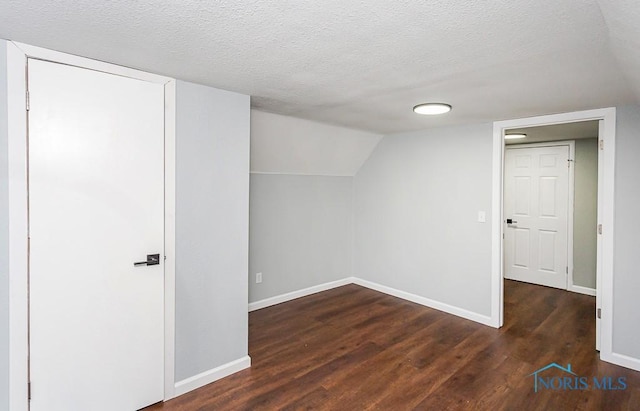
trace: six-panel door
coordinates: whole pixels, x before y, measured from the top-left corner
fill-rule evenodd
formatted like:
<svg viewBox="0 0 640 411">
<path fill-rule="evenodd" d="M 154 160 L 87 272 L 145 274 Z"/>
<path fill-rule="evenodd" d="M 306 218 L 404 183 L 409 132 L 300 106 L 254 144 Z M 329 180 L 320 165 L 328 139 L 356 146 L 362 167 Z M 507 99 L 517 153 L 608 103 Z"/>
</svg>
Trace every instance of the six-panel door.
<svg viewBox="0 0 640 411">
<path fill-rule="evenodd" d="M 548 147 L 506 147 L 505 152 L 505 172 L 504 215 L 506 220 L 504 250 L 505 260 L 505 278 L 565 289 L 567 288 L 568 235 L 568 170 L 569 150 L 568 146 L 550 146 Z"/>
</svg>

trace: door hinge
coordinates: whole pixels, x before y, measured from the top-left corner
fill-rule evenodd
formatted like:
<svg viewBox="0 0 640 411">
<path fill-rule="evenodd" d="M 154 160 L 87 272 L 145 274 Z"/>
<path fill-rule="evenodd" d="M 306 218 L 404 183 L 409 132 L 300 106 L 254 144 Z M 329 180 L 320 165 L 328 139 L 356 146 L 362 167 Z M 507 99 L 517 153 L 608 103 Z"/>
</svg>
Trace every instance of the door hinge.
<svg viewBox="0 0 640 411">
<path fill-rule="evenodd" d="M 568 265 L 566 268 L 566 274 L 568 274 Z"/>
<path fill-rule="evenodd" d="M 602 235 L 603 231 L 603 229 L 602 224 L 598 224 L 598 229 L 597 227 L 598 234 Z"/>
<path fill-rule="evenodd" d="M 30 109 L 30 95 L 28 89 L 26 92 L 26 110 L 29 111 Z"/>
<path fill-rule="evenodd" d="M 571 166 L 571 163 L 575 161 L 573 159 L 569 159 L 567 160 L 568 164 L 568 168 L 572 167 Z"/>
<path fill-rule="evenodd" d="M 597 311 L 597 318 L 600 319 L 601 319 L 601 315 L 602 313 L 601 308 L 598 308 Z"/>
<path fill-rule="evenodd" d="M 604 142 L 603 140 L 599 140 L 599 149 L 602 150 L 604 149 Z"/>
<path fill-rule="evenodd" d="M 28 384 L 28 400 L 31 400 L 32 396 L 32 384 L 30 381 Z"/>
</svg>

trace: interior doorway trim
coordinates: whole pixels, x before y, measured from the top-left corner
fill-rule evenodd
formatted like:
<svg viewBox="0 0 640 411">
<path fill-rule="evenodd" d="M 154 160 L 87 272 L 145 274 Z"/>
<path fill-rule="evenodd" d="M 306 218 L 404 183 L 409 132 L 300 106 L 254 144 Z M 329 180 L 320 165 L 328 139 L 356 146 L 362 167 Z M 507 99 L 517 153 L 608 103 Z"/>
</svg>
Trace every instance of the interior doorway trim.
<svg viewBox="0 0 640 411">
<path fill-rule="evenodd" d="M 492 285 L 491 320 L 494 327 L 502 327 L 504 318 L 503 283 L 503 259 L 504 255 L 503 242 L 503 185 L 504 139 L 505 129 L 520 128 L 596 120 L 601 120 L 599 138 L 605 149 L 599 150 L 598 201 L 598 223 L 603 225 L 602 235 L 598 235 L 597 250 L 597 274 L 598 284 L 596 308 L 602 308 L 602 317 L 600 323 L 600 356 L 602 360 L 626 366 L 613 352 L 612 330 L 613 314 L 613 252 L 614 230 L 614 189 L 615 157 L 616 108 L 598 109 L 494 122 L 493 135 L 492 255 Z"/>
<path fill-rule="evenodd" d="M 27 158 L 28 136 L 26 108 L 27 100 L 27 75 L 26 68 L 27 58 L 39 59 L 109 73 L 164 85 L 165 113 L 165 169 L 164 173 L 165 195 L 164 203 L 165 215 L 165 256 L 164 340 L 164 399 L 174 397 L 175 314 L 175 114 L 176 100 L 174 79 L 94 60 L 15 42 L 7 41 L 8 148 L 9 174 L 9 313 L 10 317 L 9 340 L 9 410 L 28 411 L 28 261 L 28 213 Z"/>
</svg>

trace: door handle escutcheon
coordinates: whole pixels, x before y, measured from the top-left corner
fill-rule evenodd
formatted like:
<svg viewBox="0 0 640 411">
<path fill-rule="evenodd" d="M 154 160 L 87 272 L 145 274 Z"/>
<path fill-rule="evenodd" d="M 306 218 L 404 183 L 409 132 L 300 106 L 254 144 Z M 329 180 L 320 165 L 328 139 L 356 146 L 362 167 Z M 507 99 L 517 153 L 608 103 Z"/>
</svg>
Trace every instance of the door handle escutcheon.
<svg viewBox="0 0 640 411">
<path fill-rule="evenodd" d="M 134 262 L 134 266 L 143 266 L 158 265 L 160 262 L 160 255 L 158 254 L 149 254 L 146 261 L 138 262 Z"/>
</svg>

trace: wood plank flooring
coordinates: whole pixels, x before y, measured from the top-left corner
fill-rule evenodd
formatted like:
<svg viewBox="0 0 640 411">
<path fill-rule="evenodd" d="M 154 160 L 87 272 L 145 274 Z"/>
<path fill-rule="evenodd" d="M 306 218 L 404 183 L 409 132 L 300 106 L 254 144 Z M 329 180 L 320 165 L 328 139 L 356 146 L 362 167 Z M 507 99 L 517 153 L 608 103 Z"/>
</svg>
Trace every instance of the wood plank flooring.
<svg viewBox="0 0 640 411">
<path fill-rule="evenodd" d="M 148 407 L 146 411 L 270 410 L 530 410 L 640 410 L 640 373 L 599 361 L 595 346 L 594 297 L 512 281 L 505 281 L 505 326 L 498 330 L 355 285 L 349 285 L 249 313 L 249 353 L 252 359 L 252 367 L 165 403 Z M 626 378 L 627 390 L 542 390 L 535 394 L 531 373 L 553 361 L 565 367 L 568 362 L 578 376 Z M 563 376 L 550 369 L 549 376 Z"/>
</svg>

